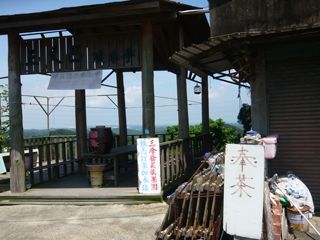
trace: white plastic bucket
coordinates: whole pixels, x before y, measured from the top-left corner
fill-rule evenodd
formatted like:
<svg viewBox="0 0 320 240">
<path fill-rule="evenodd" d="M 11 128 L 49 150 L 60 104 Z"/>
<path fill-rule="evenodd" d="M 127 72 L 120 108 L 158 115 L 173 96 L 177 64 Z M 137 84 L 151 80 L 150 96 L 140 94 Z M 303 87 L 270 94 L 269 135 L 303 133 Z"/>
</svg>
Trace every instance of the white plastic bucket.
<svg viewBox="0 0 320 240">
<path fill-rule="evenodd" d="M 296 209 L 292 208 L 291 208 L 289 209 L 288 210 L 288 217 L 290 224 L 290 225 L 293 229 L 298 231 L 307 232 L 309 229 L 309 225 L 307 221 Z M 309 211 L 303 210 L 303 214 L 308 220 L 309 218 Z"/>
</svg>

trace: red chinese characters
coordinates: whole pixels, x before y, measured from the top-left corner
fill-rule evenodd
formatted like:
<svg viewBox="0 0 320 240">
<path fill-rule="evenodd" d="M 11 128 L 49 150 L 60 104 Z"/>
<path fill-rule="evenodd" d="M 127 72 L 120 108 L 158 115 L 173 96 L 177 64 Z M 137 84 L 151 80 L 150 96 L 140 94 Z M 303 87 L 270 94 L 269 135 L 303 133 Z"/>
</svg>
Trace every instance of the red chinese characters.
<svg viewBox="0 0 320 240">
<path fill-rule="evenodd" d="M 156 171 L 157 152 L 156 146 L 153 139 L 152 141 L 151 139 L 149 147 L 149 153 L 150 167 L 151 185 L 151 189 L 152 191 L 156 191 L 159 189 L 157 176 Z"/>
</svg>

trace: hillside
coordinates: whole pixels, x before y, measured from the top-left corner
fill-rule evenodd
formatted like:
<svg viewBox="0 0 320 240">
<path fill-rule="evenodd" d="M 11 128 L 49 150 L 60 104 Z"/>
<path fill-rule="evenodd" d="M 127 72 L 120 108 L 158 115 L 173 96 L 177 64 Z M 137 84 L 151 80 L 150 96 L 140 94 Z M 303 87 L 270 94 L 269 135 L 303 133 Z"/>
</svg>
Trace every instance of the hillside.
<svg viewBox="0 0 320 240">
<path fill-rule="evenodd" d="M 24 132 L 24 138 L 39 137 L 46 136 L 48 135 L 47 130 L 48 129 L 25 129 Z M 75 130 L 74 128 L 71 128 L 67 129 L 50 129 L 51 135 L 75 135 Z M 128 135 L 138 135 L 142 134 L 141 126 L 137 126 L 133 125 L 128 127 Z M 160 134 L 165 133 L 167 126 L 160 126 L 156 127 L 156 133 Z M 119 129 L 116 127 L 112 127 L 112 132 L 115 134 L 119 134 Z M 90 129 L 89 127 L 88 132 Z"/>
</svg>

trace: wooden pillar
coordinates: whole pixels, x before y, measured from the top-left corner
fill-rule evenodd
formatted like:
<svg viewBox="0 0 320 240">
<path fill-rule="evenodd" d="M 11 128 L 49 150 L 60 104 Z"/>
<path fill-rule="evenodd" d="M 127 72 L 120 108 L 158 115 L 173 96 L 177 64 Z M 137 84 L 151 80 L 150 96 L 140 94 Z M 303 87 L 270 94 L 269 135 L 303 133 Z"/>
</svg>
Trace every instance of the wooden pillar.
<svg viewBox="0 0 320 240">
<path fill-rule="evenodd" d="M 154 95 L 154 75 L 153 70 L 154 72 L 153 48 L 153 41 L 152 24 L 150 20 L 144 20 L 142 27 L 142 95 L 143 117 L 143 136 L 155 136 L 155 116 Z"/>
<path fill-rule="evenodd" d="M 77 147 L 78 159 L 82 160 L 83 156 L 83 153 L 86 153 L 88 149 L 87 138 L 87 133 L 86 112 L 86 107 L 85 90 L 75 90 L 75 102 L 76 110 L 75 108 L 76 122 L 76 127 L 77 143 Z"/>
<path fill-rule="evenodd" d="M 10 175 L 10 188 L 11 192 L 23 192 L 26 190 L 25 175 L 24 152 L 23 131 L 22 111 L 21 102 L 21 84 L 20 73 L 19 58 L 20 54 L 19 47 L 19 37 L 18 33 L 9 33 L 8 36 L 8 68 L 9 102 L 10 138 L 10 145 L 11 149 L 10 156 L 11 160 Z"/>
<path fill-rule="evenodd" d="M 255 62 L 255 70 L 256 76 L 255 80 L 251 82 L 251 109 L 252 129 L 262 134 L 267 135 L 268 133 L 268 106 L 267 102 L 266 71 L 266 67 L 264 50 L 260 49 L 257 53 L 257 56 Z"/>
<path fill-rule="evenodd" d="M 116 74 L 117 82 L 117 86 L 118 106 L 118 111 L 119 125 L 120 145 L 120 146 L 124 146 L 127 145 L 127 127 L 126 114 L 125 95 L 123 79 L 123 72 L 117 71 Z"/>
<path fill-rule="evenodd" d="M 187 73 L 185 68 L 181 67 L 180 66 L 178 71 L 177 78 L 177 89 L 178 107 L 178 111 L 179 133 L 179 138 L 183 139 L 188 138 L 189 134 L 189 124 L 188 111 L 187 92 L 187 88 L 186 77 Z M 183 29 L 181 25 L 179 25 L 179 47 L 181 50 L 184 46 L 184 44 Z"/>
<path fill-rule="evenodd" d="M 265 55 L 265 51 L 263 48 L 258 50 L 256 54 L 255 65 L 255 80 L 250 82 L 251 90 L 251 119 L 252 129 L 264 135 L 268 135 L 269 129 L 269 121 L 267 95 L 267 89 L 266 68 Z M 265 175 L 268 175 L 271 169 L 270 168 L 271 166 L 269 161 L 265 161 Z"/>
<path fill-rule="evenodd" d="M 202 78 L 202 133 L 205 134 L 209 134 L 209 102 L 208 83 L 208 78 L 207 76 Z"/>
</svg>

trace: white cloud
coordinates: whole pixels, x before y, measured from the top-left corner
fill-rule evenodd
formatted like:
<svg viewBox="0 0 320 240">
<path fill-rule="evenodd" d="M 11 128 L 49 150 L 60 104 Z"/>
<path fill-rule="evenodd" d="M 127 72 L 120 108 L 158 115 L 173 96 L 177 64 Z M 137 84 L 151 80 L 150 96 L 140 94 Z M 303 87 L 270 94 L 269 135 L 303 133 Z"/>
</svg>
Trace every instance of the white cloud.
<svg viewBox="0 0 320 240">
<path fill-rule="evenodd" d="M 129 105 L 134 106 L 132 105 L 139 106 L 140 106 L 142 101 L 141 95 L 142 97 L 142 91 L 141 86 L 137 86 L 137 85 L 135 86 L 131 86 L 126 88 L 125 91 L 126 100 L 126 104 Z"/>
<path fill-rule="evenodd" d="M 105 107 L 106 105 L 107 99 L 108 98 L 100 96 L 102 97 L 93 97 L 87 98 L 87 103 L 86 103 L 88 107 Z"/>
<path fill-rule="evenodd" d="M 209 100 L 216 99 L 223 97 L 226 97 L 226 87 L 223 85 L 218 85 L 218 87 L 216 88 L 209 88 Z"/>
</svg>

